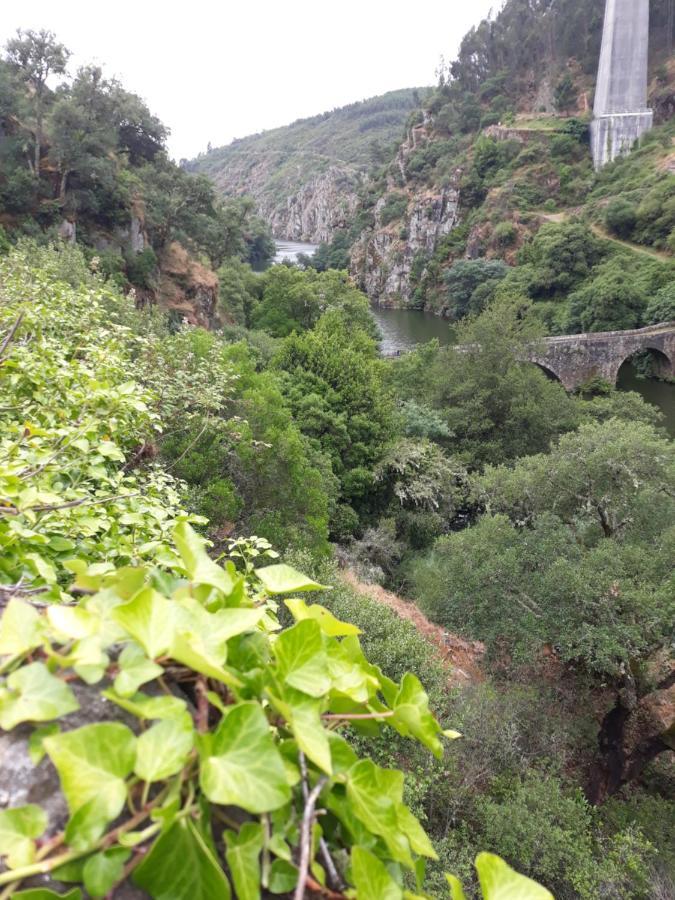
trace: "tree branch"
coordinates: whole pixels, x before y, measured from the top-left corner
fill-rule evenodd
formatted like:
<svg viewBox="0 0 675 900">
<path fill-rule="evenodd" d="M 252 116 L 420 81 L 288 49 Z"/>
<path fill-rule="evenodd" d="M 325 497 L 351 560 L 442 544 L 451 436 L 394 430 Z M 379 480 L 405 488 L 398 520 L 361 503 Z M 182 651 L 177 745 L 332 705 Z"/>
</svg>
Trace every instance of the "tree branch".
<svg viewBox="0 0 675 900">
<path fill-rule="evenodd" d="M 21 312 L 14 323 L 12 327 L 0 346 L 0 363 L 4 362 L 3 354 L 13 339 L 23 319 L 24 313 Z"/>
<path fill-rule="evenodd" d="M 317 799 L 328 780 L 326 776 L 322 776 L 309 794 L 307 798 L 302 821 L 300 843 L 301 850 L 298 880 L 293 900 L 304 900 L 305 890 L 307 885 L 310 859 L 311 831 Z"/>
</svg>

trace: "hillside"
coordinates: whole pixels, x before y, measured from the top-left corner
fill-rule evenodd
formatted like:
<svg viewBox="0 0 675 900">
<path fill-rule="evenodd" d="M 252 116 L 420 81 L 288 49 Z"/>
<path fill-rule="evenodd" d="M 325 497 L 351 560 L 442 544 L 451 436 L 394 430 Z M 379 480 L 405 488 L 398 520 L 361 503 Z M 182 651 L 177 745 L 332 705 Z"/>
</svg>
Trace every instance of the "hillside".
<svg viewBox="0 0 675 900">
<path fill-rule="evenodd" d="M 511 0 L 495 18 L 486 20 L 465 37 L 456 60 L 443 73 L 439 85 L 410 119 L 404 139 L 389 162 L 378 170 L 363 188 L 353 219 L 316 257 L 315 266 L 346 266 L 372 301 L 387 306 L 415 306 L 454 318 L 481 310 L 499 290 L 533 301 L 549 332 L 556 333 L 587 327 L 634 327 L 641 322 L 645 302 L 672 280 L 674 170 L 672 113 L 675 108 L 675 75 L 668 3 L 654 0 L 651 5 L 649 104 L 654 108 L 656 127 L 638 151 L 595 174 L 590 156 L 589 127 L 602 24 L 602 3 L 595 0 L 564 0 L 556 4 L 526 4 Z M 575 227 L 579 246 L 595 247 L 593 259 L 583 257 L 578 274 L 556 280 L 550 267 L 570 265 L 570 257 L 554 259 L 553 243 L 561 247 L 569 241 Z M 606 291 L 612 314 L 589 318 L 587 297 L 572 293 Z M 629 296 L 621 283 L 628 268 L 640 275 L 637 294 Z"/>
<path fill-rule="evenodd" d="M 248 194 L 255 198 L 259 211 L 269 223 L 276 237 L 316 242 L 326 241 L 351 218 L 357 204 L 357 191 L 364 175 L 372 165 L 388 158 L 401 137 L 406 122 L 411 112 L 418 107 L 428 89 L 405 89 L 392 92 L 271 130 L 235 141 L 227 146 L 211 150 L 186 165 L 188 170 L 209 176 L 224 197 Z"/>
<path fill-rule="evenodd" d="M 261 269 L 270 258 L 274 247 L 265 225 L 256 217 L 251 200 L 235 198 L 222 203 L 207 178 L 187 174 L 169 159 L 166 148 L 168 130 L 141 99 L 93 64 L 69 71 L 70 52 L 50 31 L 24 31 L 12 37 L 0 58 L 0 246 L 26 237 L 83 245 L 91 268 L 110 278 L 126 290 L 134 289 L 138 305 L 159 304 L 173 311 L 174 317 L 207 326 L 218 324 L 218 279 L 214 271 L 226 260 L 237 260 Z"/>
</svg>

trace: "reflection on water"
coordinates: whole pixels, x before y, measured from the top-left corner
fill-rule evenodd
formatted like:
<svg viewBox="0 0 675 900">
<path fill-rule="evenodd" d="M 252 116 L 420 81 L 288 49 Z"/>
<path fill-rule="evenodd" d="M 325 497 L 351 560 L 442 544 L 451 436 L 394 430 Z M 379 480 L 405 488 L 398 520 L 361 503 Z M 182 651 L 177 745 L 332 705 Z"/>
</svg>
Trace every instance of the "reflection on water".
<svg viewBox="0 0 675 900">
<path fill-rule="evenodd" d="M 318 245 L 306 243 L 275 240 L 276 248 L 276 254 L 274 258 L 274 264 L 281 264 L 285 259 L 293 263 L 297 262 L 298 255 L 303 254 L 312 257 L 318 248 Z"/>
<path fill-rule="evenodd" d="M 639 377 L 632 365 L 624 364 L 620 369 L 617 384 L 618 389 L 634 391 L 641 394 L 644 400 L 658 407 L 665 417 L 665 426 L 671 436 L 675 437 L 675 384 L 663 382 L 658 380 Z"/>
<path fill-rule="evenodd" d="M 377 307 L 371 307 L 372 312 L 382 336 L 380 348 L 383 355 L 390 355 L 408 350 L 420 343 L 425 343 L 437 337 L 442 346 L 453 343 L 454 337 L 452 328 L 448 321 L 435 315 L 417 310 L 399 309 L 389 309 Z"/>
<path fill-rule="evenodd" d="M 453 330 L 448 321 L 434 315 L 416 310 L 404 309 L 386 309 L 372 306 L 372 313 L 382 334 L 381 351 L 384 355 L 391 355 L 408 350 L 418 344 L 437 338 L 442 345 L 452 344 L 454 337 Z M 620 370 L 617 387 L 622 390 L 629 390 L 637 392 L 648 402 L 658 407 L 665 416 L 665 425 L 671 435 L 675 437 L 675 384 L 667 383 L 651 379 L 639 378 L 632 365 L 624 365 Z"/>
</svg>

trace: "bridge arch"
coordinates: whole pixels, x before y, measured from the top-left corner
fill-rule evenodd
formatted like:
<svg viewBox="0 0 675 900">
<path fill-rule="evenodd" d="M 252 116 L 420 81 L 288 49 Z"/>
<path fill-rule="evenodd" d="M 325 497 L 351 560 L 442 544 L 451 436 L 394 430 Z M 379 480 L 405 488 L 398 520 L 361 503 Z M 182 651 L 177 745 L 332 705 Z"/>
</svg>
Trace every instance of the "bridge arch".
<svg viewBox="0 0 675 900">
<path fill-rule="evenodd" d="M 669 354 L 663 346 L 656 346 L 651 342 L 646 342 L 643 346 L 624 356 L 616 361 L 616 366 L 614 382 L 618 379 L 620 371 L 625 365 L 630 364 L 643 354 L 648 354 L 650 358 L 652 369 L 652 376 L 659 378 L 667 378 L 675 376 L 675 354 Z"/>
<path fill-rule="evenodd" d="M 537 367 L 550 381 L 554 381 L 563 384 L 563 382 L 559 374 L 549 365 L 538 360 L 527 360 L 528 363 Z"/>
</svg>

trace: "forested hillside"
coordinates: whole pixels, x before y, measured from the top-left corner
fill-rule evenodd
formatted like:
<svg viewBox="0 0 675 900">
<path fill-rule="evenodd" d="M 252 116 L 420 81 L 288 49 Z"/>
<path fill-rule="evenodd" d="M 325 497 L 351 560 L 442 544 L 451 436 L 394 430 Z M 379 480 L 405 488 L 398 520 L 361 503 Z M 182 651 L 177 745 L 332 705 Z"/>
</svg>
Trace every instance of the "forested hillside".
<svg viewBox="0 0 675 900">
<path fill-rule="evenodd" d="M 249 137 L 233 141 L 230 145 L 210 150 L 185 166 L 188 170 L 209 176 L 223 197 L 252 194 L 263 217 L 270 225 L 276 237 L 316 242 L 329 240 L 337 229 L 344 226 L 354 212 L 358 188 L 370 167 L 389 157 L 400 138 L 409 115 L 429 92 L 426 88 L 395 91 Z"/>
<path fill-rule="evenodd" d="M 232 257 L 264 268 L 274 250 L 266 227 L 255 215 L 252 202 L 244 198 L 221 203 L 207 178 L 189 176 L 168 159 L 165 143 L 169 132 L 139 97 L 125 90 L 116 79 L 107 77 L 99 66 L 82 66 L 71 76 L 68 71 L 69 51 L 49 32 L 27 31 L 10 40 L 0 64 L 0 226 L 12 241 L 23 235 L 81 243 L 101 271 L 125 287 L 134 286 L 139 302 L 158 302 L 190 320 L 210 325 L 217 313 L 218 281 L 213 270 Z"/>
</svg>

